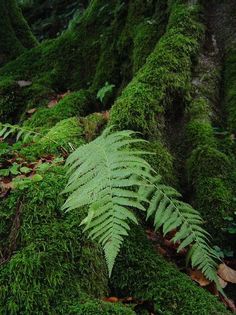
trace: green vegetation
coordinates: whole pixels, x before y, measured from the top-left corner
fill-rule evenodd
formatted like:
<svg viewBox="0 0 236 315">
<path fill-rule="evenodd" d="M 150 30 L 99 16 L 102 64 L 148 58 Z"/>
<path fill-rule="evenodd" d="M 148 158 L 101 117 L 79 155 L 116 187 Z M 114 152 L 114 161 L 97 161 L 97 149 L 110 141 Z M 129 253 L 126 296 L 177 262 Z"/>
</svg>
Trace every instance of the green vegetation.
<svg viewBox="0 0 236 315">
<path fill-rule="evenodd" d="M 227 10 L 236 11 L 236 3 L 209 0 L 201 6 L 202 1 L 168 0 L 82 0 L 78 1 L 70 0 L 0 0 L 0 314 L 25 315 L 35 314 L 64 315 L 145 315 L 156 314 L 175 315 L 225 315 L 229 312 L 219 300 L 223 298 L 228 308 L 233 308 L 232 302 L 223 297 L 216 271 L 220 256 L 228 266 L 233 266 L 236 251 L 234 242 L 236 205 L 235 120 L 235 43 L 228 47 L 231 37 L 224 39 L 221 33 L 226 24 L 235 35 L 235 24 Z M 225 292 L 234 300 L 233 285 L 229 283 Z M 206 284 L 206 289 L 219 293 L 218 299 L 199 286 Z M 196 271 L 200 273 L 200 281 L 190 279 Z"/>
</svg>

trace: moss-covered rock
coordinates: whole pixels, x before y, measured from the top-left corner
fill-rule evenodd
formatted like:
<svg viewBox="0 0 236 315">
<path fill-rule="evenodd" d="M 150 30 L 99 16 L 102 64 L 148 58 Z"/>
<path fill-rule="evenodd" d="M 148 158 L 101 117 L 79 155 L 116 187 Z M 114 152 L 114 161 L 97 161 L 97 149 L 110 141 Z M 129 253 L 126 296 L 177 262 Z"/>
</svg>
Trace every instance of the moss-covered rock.
<svg viewBox="0 0 236 315">
<path fill-rule="evenodd" d="M 63 200 L 60 194 L 65 184 L 66 177 L 64 167 L 51 167 L 46 173 L 41 173 L 43 178 L 41 182 L 33 183 L 22 191 L 15 191 L 0 205 L 0 216 L 6 223 L 1 232 L 1 251 L 3 258 L 9 258 L 0 266 L 0 314 L 69 314 L 69 308 L 73 303 L 77 304 L 91 297 L 103 297 L 107 291 L 107 271 L 102 252 L 98 246 L 88 241 L 79 225 L 86 213 L 82 209 L 65 215 L 60 210 Z M 99 311 L 93 314 L 100 314 Z M 21 222 L 17 226 L 16 222 Z"/>
<path fill-rule="evenodd" d="M 175 315 L 173 314 L 187 315 L 191 314 L 196 315 L 218 315 L 229 314 L 223 305 L 213 296 L 199 287 L 190 279 L 185 275 L 180 273 L 176 268 L 161 257 L 155 250 L 140 227 L 132 228 L 129 238 L 126 241 L 115 266 L 112 281 L 115 293 L 121 293 L 127 296 L 131 295 L 139 299 L 153 303 L 155 314 Z"/>
</svg>

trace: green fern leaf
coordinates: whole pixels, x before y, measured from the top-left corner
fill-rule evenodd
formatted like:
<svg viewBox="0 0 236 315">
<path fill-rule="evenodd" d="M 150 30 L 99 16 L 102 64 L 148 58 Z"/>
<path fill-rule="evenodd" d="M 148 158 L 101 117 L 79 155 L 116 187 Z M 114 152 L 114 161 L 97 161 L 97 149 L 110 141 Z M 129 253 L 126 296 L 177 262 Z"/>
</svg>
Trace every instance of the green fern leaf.
<svg viewBox="0 0 236 315">
<path fill-rule="evenodd" d="M 106 130 L 103 134 L 92 142 L 80 147 L 68 157 L 67 164 L 70 176 L 65 192 L 71 193 L 63 207 L 64 210 L 69 211 L 79 207 L 88 206 L 88 212 L 87 216 L 81 223 L 89 233 L 89 237 L 96 239 L 103 247 L 109 272 L 111 274 L 115 259 L 120 249 L 124 236 L 127 236 L 130 228 L 129 222 L 138 223 L 132 209 L 146 210 L 143 204 L 148 201 L 145 197 L 138 194 L 139 187 L 148 183 L 152 177 L 150 174 L 151 168 L 149 165 L 141 156 L 144 152 L 127 149 L 133 144 L 142 141 L 131 137 L 136 134 L 131 131 L 125 131 L 110 133 L 110 130 Z"/>
</svg>

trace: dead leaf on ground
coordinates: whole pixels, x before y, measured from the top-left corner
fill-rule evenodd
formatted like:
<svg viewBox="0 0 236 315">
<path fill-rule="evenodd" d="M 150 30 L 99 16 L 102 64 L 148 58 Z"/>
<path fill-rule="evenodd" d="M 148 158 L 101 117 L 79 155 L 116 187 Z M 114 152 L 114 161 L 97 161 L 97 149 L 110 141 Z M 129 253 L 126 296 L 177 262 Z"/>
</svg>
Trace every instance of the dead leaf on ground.
<svg viewBox="0 0 236 315">
<path fill-rule="evenodd" d="M 32 114 L 36 112 L 38 110 L 36 108 L 32 108 L 27 111 L 28 114 Z"/>
<path fill-rule="evenodd" d="M 220 277 L 218 275 L 218 279 L 220 284 L 222 288 L 225 288 L 227 286 L 228 282 L 224 280 Z"/>
<path fill-rule="evenodd" d="M 209 285 L 211 282 L 207 279 L 206 278 L 200 270 L 190 270 L 190 276 L 192 280 L 196 281 L 199 285 L 203 287 Z"/>
<path fill-rule="evenodd" d="M 119 298 L 115 297 L 106 297 L 108 298 L 104 298 L 103 301 L 112 303 L 116 303 L 119 302 Z"/>
<path fill-rule="evenodd" d="M 236 270 L 233 269 L 229 267 L 226 264 L 222 263 L 224 264 L 220 264 L 218 268 L 218 272 L 217 272 L 220 277 L 224 280 L 228 282 L 235 283 L 236 283 Z"/>
<path fill-rule="evenodd" d="M 23 80 L 19 80 L 18 82 L 17 80 L 17 84 L 21 87 L 26 87 L 32 85 L 32 82 L 31 81 Z"/>
<path fill-rule="evenodd" d="M 54 99 L 50 101 L 47 106 L 49 108 L 53 108 L 58 102 L 58 100 L 56 99 Z"/>
</svg>

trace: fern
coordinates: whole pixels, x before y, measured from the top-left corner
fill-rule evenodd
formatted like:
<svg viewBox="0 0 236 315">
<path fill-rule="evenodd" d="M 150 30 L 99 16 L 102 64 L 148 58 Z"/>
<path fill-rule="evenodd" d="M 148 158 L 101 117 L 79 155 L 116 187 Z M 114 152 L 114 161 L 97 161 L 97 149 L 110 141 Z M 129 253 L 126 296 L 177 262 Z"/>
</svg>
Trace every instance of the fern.
<svg viewBox="0 0 236 315">
<path fill-rule="evenodd" d="M 65 191 L 71 193 L 63 208 L 68 211 L 73 209 L 87 205 L 89 206 L 87 217 L 80 224 L 85 225 L 85 229 L 90 231 L 89 236 L 93 239 L 97 239 L 102 245 L 104 249 L 109 272 L 110 274 L 124 237 L 128 235 L 129 225 L 127 224 L 131 221 L 137 224 L 137 220 L 130 207 L 146 211 L 141 202 L 147 201 L 141 197 L 133 190 L 144 183 L 136 177 L 143 178 L 147 180 L 151 178 L 148 171 L 150 167 L 146 161 L 139 156 L 144 152 L 136 151 L 129 151 L 126 146 L 143 140 L 131 139 L 132 131 L 128 131 L 116 132 L 112 134 L 107 131 L 92 142 L 79 148 L 68 157 L 67 164 L 70 167 L 69 172 L 71 176 Z"/>
<path fill-rule="evenodd" d="M 80 224 L 85 226 L 84 231 L 89 231 L 89 237 L 97 240 L 103 246 L 110 276 L 116 258 L 124 238 L 128 234 L 130 221 L 137 224 L 137 219 L 133 211 L 136 209 L 147 212 L 147 219 L 154 215 L 154 224 L 156 229 L 162 226 L 165 235 L 174 229 L 178 230 L 172 241 L 179 242 L 179 250 L 192 244 L 189 254 L 193 267 L 200 268 L 207 278 L 217 283 L 216 268 L 216 254 L 210 247 L 208 241 L 209 234 L 201 227 L 202 220 L 198 212 L 189 205 L 179 200 L 180 194 L 172 188 L 160 183 L 160 177 L 156 176 L 151 167 L 141 156 L 147 152 L 131 149 L 132 145 L 143 140 L 132 138 L 136 134 L 131 131 L 123 131 L 111 133 L 111 129 L 107 129 L 102 135 L 90 143 L 80 147 L 69 156 L 66 163 L 70 177 L 64 192 L 70 194 L 62 209 L 69 211 L 81 207 L 88 206 L 88 212 L 86 217 Z"/>
<path fill-rule="evenodd" d="M 20 140 L 21 139 L 24 141 L 22 142 L 26 142 L 29 137 L 33 137 L 33 140 L 36 140 L 36 138 L 43 136 L 39 133 L 34 131 L 27 128 L 22 127 L 18 125 L 12 125 L 8 123 L 5 124 L 1 123 L 0 124 L 0 137 L 2 137 L 4 139 L 12 135 L 16 135 L 16 141 Z"/>
<path fill-rule="evenodd" d="M 199 213 L 188 204 L 178 199 L 182 196 L 174 189 L 162 184 L 160 176 L 153 177 L 152 185 L 140 188 L 139 193 L 147 199 L 150 200 L 147 212 L 147 219 L 154 216 L 154 225 L 156 230 L 162 227 L 164 236 L 172 230 L 179 229 L 171 241 L 179 244 L 178 252 L 191 244 L 191 248 L 188 253 L 188 260 L 191 259 L 192 267 L 202 270 L 203 274 L 211 281 L 213 281 L 218 284 L 218 279 L 216 274 L 216 270 L 218 257 L 217 253 L 209 246 L 209 233 L 202 228 L 203 221 Z"/>
</svg>

